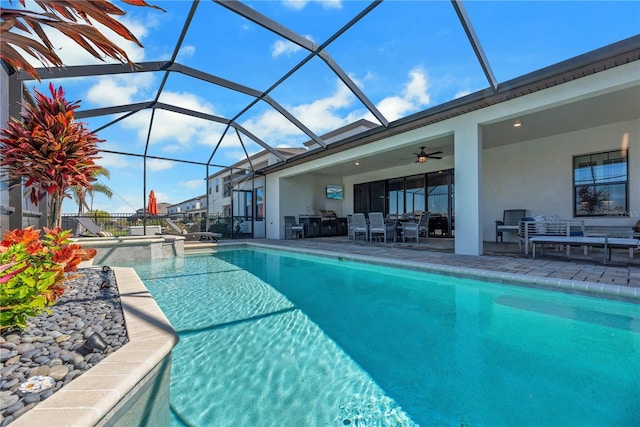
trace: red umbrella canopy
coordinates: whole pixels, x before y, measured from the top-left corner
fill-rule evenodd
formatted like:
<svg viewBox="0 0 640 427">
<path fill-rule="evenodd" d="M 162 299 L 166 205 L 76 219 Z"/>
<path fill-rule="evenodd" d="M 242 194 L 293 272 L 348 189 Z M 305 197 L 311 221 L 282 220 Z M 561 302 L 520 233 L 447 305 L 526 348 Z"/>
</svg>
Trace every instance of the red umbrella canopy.
<svg viewBox="0 0 640 427">
<path fill-rule="evenodd" d="M 153 190 L 151 190 L 149 194 L 149 199 L 147 207 L 147 213 L 151 215 L 156 215 L 158 214 L 157 201 L 155 194 Z"/>
</svg>

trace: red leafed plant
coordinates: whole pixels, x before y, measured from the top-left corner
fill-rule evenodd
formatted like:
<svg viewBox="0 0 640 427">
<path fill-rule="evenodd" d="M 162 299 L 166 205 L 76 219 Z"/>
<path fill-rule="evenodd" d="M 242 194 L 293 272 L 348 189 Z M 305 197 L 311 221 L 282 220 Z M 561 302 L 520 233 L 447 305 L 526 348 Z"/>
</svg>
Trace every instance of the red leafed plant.
<svg viewBox="0 0 640 427">
<path fill-rule="evenodd" d="M 66 273 L 76 272 L 80 261 L 92 259 L 96 254 L 95 249 L 85 249 L 69 240 L 70 231 L 58 228 L 50 229 L 45 228 L 45 235 L 41 239 L 41 231 L 30 227 L 23 230 L 18 229 L 7 231 L 0 243 L 0 331 L 14 327 L 25 327 L 27 317 L 37 315 L 55 302 L 56 298 L 64 292 L 65 282 L 73 277 Z"/>
<path fill-rule="evenodd" d="M 35 205 L 48 193 L 50 204 L 48 226 L 52 228 L 61 225 L 61 206 L 64 198 L 69 196 L 72 187 L 91 190 L 96 173 L 102 168 L 93 162 L 99 158 L 97 144 L 102 141 L 93 133 L 84 127 L 84 123 L 74 121 L 74 112 L 79 106 L 79 101 L 69 102 L 65 99 L 63 88 L 56 89 L 50 84 L 51 99 L 34 89 L 36 104 L 23 104 L 22 121 L 15 120 L 8 123 L 6 128 L 0 129 L 0 166 L 4 166 L 9 176 L 26 178 L 26 194 Z"/>
</svg>

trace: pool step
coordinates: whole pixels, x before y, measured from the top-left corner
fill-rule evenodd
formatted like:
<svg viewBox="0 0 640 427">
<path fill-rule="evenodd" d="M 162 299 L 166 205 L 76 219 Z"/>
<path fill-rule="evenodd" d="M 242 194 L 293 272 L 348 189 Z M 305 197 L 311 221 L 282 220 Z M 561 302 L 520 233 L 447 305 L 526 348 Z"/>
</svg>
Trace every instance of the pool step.
<svg viewBox="0 0 640 427">
<path fill-rule="evenodd" d="M 185 242 L 184 247 L 184 251 L 185 255 L 190 254 L 203 254 L 212 253 L 216 251 L 217 244 L 213 243 L 189 242 Z"/>
</svg>

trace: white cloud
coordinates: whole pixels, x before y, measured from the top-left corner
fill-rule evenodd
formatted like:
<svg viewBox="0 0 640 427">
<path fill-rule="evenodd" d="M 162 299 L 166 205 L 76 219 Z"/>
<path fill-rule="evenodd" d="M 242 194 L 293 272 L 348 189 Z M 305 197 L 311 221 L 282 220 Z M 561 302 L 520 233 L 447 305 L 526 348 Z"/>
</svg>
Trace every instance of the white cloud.
<svg viewBox="0 0 640 427">
<path fill-rule="evenodd" d="M 460 98 L 464 96 L 468 95 L 473 92 L 469 91 L 471 90 L 460 90 L 454 95 L 454 99 Z"/>
<path fill-rule="evenodd" d="M 175 163 L 171 161 L 158 159 L 147 159 L 147 170 L 153 172 L 161 171 L 170 169 L 174 167 Z"/>
<path fill-rule="evenodd" d="M 161 146 L 162 152 L 178 152 L 187 149 L 193 149 L 195 144 L 210 146 L 217 144 L 225 125 L 165 110 L 157 109 L 154 115 L 153 126 L 150 141 L 150 145 Z M 160 102 L 181 107 L 194 111 L 216 115 L 215 108 L 203 98 L 190 93 L 165 91 L 160 98 Z M 134 131 L 138 142 L 146 141 L 152 112 L 148 110 L 142 110 L 120 122 L 121 126 Z M 122 103 L 137 102 L 133 95 L 137 93 L 134 87 L 128 86 L 117 86 L 118 82 L 110 81 L 101 84 L 93 90 L 91 99 L 98 98 L 97 94 L 104 93 L 103 90 L 108 89 L 121 95 L 121 99 L 112 106 Z M 224 140 L 229 142 L 228 137 Z M 107 99 L 107 94 L 103 99 Z"/>
<path fill-rule="evenodd" d="M 262 140 L 268 143 L 281 138 L 287 138 L 298 131 L 296 127 L 289 122 L 286 118 L 276 111 L 272 110 L 268 110 L 257 116 L 251 118 L 243 122 L 242 126 Z"/>
<path fill-rule="evenodd" d="M 387 120 L 392 121 L 404 117 L 406 112 L 413 109 L 413 104 L 408 100 L 402 97 L 398 96 L 393 96 L 382 99 L 378 104 L 377 108 Z"/>
<path fill-rule="evenodd" d="M 192 190 L 205 187 L 205 184 L 203 179 L 197 179 L 193 180 L 178 182 L 177 185 Z"/>
<path fill-rule="evenodd" d="M 405 85 L 400 95 L 390 96 L 383 99 L 376 105 L 379 110 L 387 120 L 392 121 L 404 117 L 429 105 L 430 101 L 428 78 L 424 69 L 418 67 L 411 70 L 408 75 L 410 79 Z M 372 121 L 373 116 L 369 113 L 364 117 Z"/>
<path fill-rule="evenodd" d="M 135 167 L 129 160 L 130 156 L 121 155 L 101 152 L 99 155 L 101 158 L 96 161 L 96 165 L 97 164 L 111 171 L 113 169 L 119 168 L 124 169 L 129 169 Z"/>
<path fill-rule="evenodd" d="M 293 54 L 303 49 L 302 47 L 287 40 L 278 40 L 271 46 L 271 54 L 273 58 L 283 55 L 291 56 Z"/>
<path fill-rule="evenodd" d="M 327 97 L 318 99 L 306 104 L 286 107 L 294 116 L 310 129 L 318 134 L 333 130 L 349 123 L 353 117 L 351 116 L 344 117 L 340 115 L 340 111 L 349 107 L 355 102 L 356 98 L 348 88 L 337 78 L 334 92 Z M 287 119 L 275 110 L 268 110 L 258 116 L 249 119 L 242 123 L 245 128 L 271 145 L 300 146 L 300 138 L 309 139 L 300 130 Z"/>
<path fill-rule="evenodd" d="M 344 124 L 344 119 L 337 114 L 338 110 L 349 106 L 354 102 L 355 97 L 352 93 L 341 81 L 337 80 L 335 92 L 329 97 L 316 100 L 309 104 L 305 104 L 291 108 L 292 113 L 311 129 L 324 129 L 322 130 L 334 129 Z"/>
<path fill-rule="evenodd" d="M 159 203 L 163 203 L 167 201 L 165 200 L 170 200 L 170 196 L 166 193 L 161 191 L 155 191 L 154 189 L 154 193 L 156 197 L 156 199 Z"/>
<path fill-rule="evenodd" d="M 321 5 L 326 9 L 341 9 L 342 7 L 342 0 L 318 0 Z"/>
<path fill-rule="evenodd" d="M 271 54 L 273 58 L 283 55 L 290 56 L 299 51 L 304 49 L 298 45 L 287 40 L 280 39 L 275 41 L 271 48 Z M 312 42 L 314 41 L 311 35 L 304 35 L 305 38 Z"/>
<path fill-rule="evenodd" d="M 178 57 L 177 57 L 179 61 L 189 57 L 191 57 L 195 54 L 196 50 L 196 47 L 192 45 L 185 45 L 179 50 Z"/>
<path fill-rule="evenodd" d="M 98 83 L 90 87 L 85 98 L 88 101 L 99 106 L 113 106 L 126 104 L 130 104 L 138 89 L 135 85 L 123 85 L 119 83 L 117 78 L 111 77 L 98 78 Z"/>
<path fill-rule="evenodd" d="M 300 10 L 304 8 L 309 2 L 309 0 L 283 0 L 282 3 L 287 7 L 291 9 L 298 10 Z"/>
<path fill-rule="evenodd" d="M 323 9 L 338 9 L 342 8 L 342 0 L 283 0 L 282 3 L 287 7 L 294 10 L 300 10 L 304 8 L 308 4 L 314 1 L 322 5 Z"/>
<path fill-rule="evenodd" d="M 404 98 L 416 104 L 416 106 L 422 106 L 430 104 L 430 97 L 428 93 L 428 83 L 426 73 L 422 68 L 414 68 L 409 73 L 410 80 L 405 87 L 403 94 Z"/>
</svg>

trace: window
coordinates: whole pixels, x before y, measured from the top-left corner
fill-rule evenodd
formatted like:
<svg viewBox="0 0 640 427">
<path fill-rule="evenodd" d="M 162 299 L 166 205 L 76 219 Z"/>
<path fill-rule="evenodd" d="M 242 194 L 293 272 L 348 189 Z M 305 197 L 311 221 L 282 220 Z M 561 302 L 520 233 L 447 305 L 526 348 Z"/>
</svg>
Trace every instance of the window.
<svg viewBox="0 0 640 427">
<path fill-rule="evenodd" d="M 218 193 L 219 193 L 219 188 L 220 180 L 221 179 L 217 178 L 215 180 L 215 192 Z"/>
<path fill-rule="evenodd" d="M 585 216 L 628 215 L 628 173 L 627 150 L 617 150 L 607 152 L 576 156 L 573 159 L 574 183 L 574 216 Z"/>
</svg>

